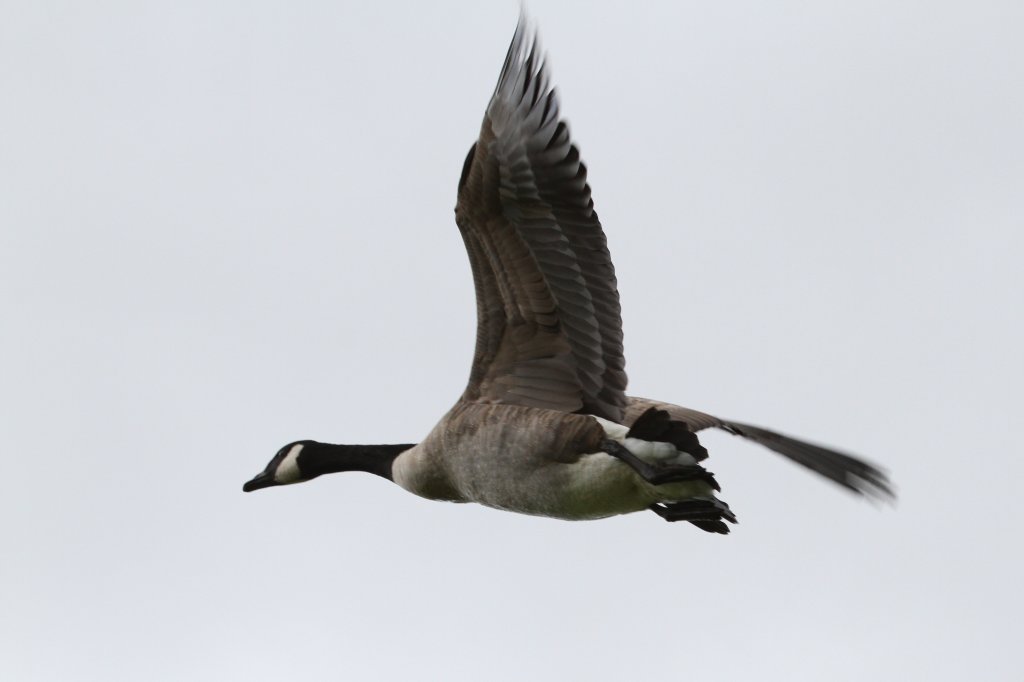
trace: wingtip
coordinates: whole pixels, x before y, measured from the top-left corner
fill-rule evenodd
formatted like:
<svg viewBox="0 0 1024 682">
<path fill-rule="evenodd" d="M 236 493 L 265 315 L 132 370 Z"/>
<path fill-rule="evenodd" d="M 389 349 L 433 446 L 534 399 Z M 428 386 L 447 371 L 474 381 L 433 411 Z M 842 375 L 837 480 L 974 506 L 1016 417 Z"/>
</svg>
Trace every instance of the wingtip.
<svg viewBox="0 0 1024 682">
<path fill-rule="evenodd" d="M 856 481 L 851 483 L 851 487 L 856 493 L 872 502 L 892 507 L 896 506 L 898 499 L 897 491 L 893 482 L 886 472 L 870 464 L 872 470 L 866 475 L 856 475 Z"/>
<path fill-rule="evenodd" d="M 543 62 L 540 46 L 539 33 L 536 23 L 528 11 L 525 3 L 521 3 L 519 16 L 514 34 L 510 43 L 499 79 L 495 89 L 497 94 L 508 80 L 516 80 L 514 74 L 518 75 L 521 66 L 526 64 L 532 56 L 538 62 Z M 535 66 L 534 71 L 540 68 Z"/>
<path fill-rule="evenodd" d="M 519 33 L 520 29 L 525 30 L 528 28 L 532 21 L 531 15 L 528 8 L 526 0 L 521 0 L 519 8 L 519 13 L 516 32 Z"/>
</svg>

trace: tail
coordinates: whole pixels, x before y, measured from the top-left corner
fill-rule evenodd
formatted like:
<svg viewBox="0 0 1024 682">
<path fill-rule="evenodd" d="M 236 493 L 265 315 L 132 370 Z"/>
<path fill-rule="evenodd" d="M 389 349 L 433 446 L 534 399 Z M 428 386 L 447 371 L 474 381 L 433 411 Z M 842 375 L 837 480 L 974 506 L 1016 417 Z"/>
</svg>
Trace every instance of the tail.
<svg viewBox="0 0 1024 682">
<path fill-rule="evenodd" d="M 671 444 L 681 451 L 690 454 L 698 461 L 702 461 L 708 457 L 708 452 L 699 442 L 697 436 L 684 421 L 673 419 L 667 411 L 652 407 L 643 412 L 632 424 L 626 437 L 655 442 L 666 442 Z"/>
</svg>

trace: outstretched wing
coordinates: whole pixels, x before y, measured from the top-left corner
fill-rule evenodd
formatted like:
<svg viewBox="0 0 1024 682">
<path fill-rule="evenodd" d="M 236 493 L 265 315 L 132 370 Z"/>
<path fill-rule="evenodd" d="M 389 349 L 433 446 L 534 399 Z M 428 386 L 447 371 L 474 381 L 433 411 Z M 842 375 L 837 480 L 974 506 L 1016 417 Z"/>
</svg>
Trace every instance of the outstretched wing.
<svg viewBox="0 0 1024 682">
<path fill-rule="evenodd" d="M 895 497 L 891 484 L 885 472 L 858 458 L 820 446 L 804 442 L 763 428 L 721 419 L 699 411 L 653 400 L 629 396 L 623 424 L 630 425 L 652 406 L 665 411 L 674 419 L 685 423 L 694 432 L 713 427 L 718 428 L 760 444 L 821 475 L 856 493 L 874 497 L 890 499 Z"/>
<path fill-rule="evenodd" d="M 477 342 L 471 377 L 462 399 L 480 402 L 514 404 L 592 414 L 620 422 L 626 402 L 621 317 L 614 269 L 586 179 L 586 172 L 564 122 L 560 120 L 558 98 L 550 85 L 536 35 L 522 16 L 485 115 L 479 139 L 468 154 L 459 185 L 456 217 L 471 263 L 476 289 L 478 316 Z"/>
</svg>

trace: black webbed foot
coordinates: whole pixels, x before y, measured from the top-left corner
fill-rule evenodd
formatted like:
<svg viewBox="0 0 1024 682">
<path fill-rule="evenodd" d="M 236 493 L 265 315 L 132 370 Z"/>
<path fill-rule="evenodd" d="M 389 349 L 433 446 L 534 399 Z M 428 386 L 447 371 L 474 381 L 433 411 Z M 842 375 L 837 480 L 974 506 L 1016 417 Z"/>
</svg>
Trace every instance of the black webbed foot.
<svg viewBox="0 0 1024 682">
<path fill-rule="evenodd" d="M 696 499 L 670 503 L 653 504 L 649 508 L 667 521 L 671 522 L 680 521 L 687 521 L 707 532 L 729 534 L 729 527 L 723 522 L 738 523 L 736 516 L 732 513 L 727 504 L 720 500 Z"/>
</svg>

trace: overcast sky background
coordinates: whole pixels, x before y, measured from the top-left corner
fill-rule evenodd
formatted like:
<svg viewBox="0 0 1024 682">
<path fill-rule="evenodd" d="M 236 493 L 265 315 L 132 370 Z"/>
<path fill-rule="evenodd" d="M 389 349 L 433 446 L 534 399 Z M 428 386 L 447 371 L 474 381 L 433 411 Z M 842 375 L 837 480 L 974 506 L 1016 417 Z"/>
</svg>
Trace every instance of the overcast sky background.
<svg viewBox="0 0 1024 682">
<path fill-rule="evenodd" d="M 519 11 L 516 3 L 5 2 L 0 7 L 0 440 L 4 447 L 0 477 L 0 678 L 7 680 L 425 679 L 1009 680 L 1021 675 L 1021 421 L 1024 174 L 1024 6 L 1019 2 L 532 2 L 564 108 L 585 161 L 620 279 L 631 391 L 847 448 L 889 467 L 901 493 L 895 509 L 864 503 L 769 452 L 723 434 L 704 437 L 724 495 L 742 522 L 725 538 L 644 513 L 591 523 L 569 523 L 422 500 L 370 475 L 351 474 L 244 496 L 240 488 L 284 443 L 301 438 L 354 442 L 417 442 L 457 398 L 468 376 L 476 323 L 470 271 L 453 217 L 457 178 L 501 66 Z"/>
</svg>

